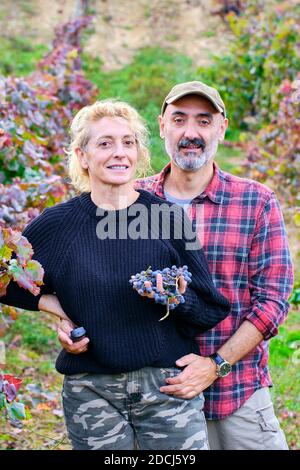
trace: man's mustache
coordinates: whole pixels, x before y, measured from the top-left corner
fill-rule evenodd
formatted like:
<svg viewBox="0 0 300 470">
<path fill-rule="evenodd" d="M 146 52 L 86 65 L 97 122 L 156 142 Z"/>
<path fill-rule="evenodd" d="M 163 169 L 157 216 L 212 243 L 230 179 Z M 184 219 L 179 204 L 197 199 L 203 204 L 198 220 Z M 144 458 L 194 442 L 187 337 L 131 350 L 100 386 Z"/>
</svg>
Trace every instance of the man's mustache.
<svg viewBox="0 0 300 470">
<path fill-rule="evenodd" d="M 184 138 L 179 141 L 178 146 L 179 150 L 181 148 L 186 148 L 192 145 L 203 150 L 205 149 L 206 145 L 203 139 L 201 138 L 190 139 Z"/>
</svg>

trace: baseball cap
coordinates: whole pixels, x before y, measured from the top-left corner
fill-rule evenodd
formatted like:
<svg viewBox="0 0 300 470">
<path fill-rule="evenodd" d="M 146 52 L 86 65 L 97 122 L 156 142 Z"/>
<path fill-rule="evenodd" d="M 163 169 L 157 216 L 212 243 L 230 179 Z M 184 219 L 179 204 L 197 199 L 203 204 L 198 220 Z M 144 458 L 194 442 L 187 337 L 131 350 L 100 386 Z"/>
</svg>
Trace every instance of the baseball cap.
<svg viewBox="0 0 300 470">
<path fill-rule="evenodd" d="M 199 81 L 192 81 L 178 84 L 174 86 L 164 100 L 161 110 L 161 114 L 162 116 L 168 104 L 170 104 L 187 95 L 194 94 L 205 97 L 213 104 L 216 109 L 226 117 L 226 112 L 225 105 L 223 101 L 220 96 L 219 92 L 214 88 L 207 85 Z"/>
</svg>

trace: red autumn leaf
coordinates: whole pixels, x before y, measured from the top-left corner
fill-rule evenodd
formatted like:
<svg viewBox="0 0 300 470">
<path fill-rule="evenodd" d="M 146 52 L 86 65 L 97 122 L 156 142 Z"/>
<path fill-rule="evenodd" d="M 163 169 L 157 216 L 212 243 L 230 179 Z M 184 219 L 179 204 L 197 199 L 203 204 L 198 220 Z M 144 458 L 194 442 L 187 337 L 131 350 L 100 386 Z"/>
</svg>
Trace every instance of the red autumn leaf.
<svg viewBox="0 0 300 470">
<path fill-rule="evenodd" d="M 16 391 L 18 391 L 22 383 L 22 379 L 19 378 L 10 374 L 4 374 L 3 376 L 4 380 L 6 380 L 10 383 L 14 384 Z"/>
</svg>

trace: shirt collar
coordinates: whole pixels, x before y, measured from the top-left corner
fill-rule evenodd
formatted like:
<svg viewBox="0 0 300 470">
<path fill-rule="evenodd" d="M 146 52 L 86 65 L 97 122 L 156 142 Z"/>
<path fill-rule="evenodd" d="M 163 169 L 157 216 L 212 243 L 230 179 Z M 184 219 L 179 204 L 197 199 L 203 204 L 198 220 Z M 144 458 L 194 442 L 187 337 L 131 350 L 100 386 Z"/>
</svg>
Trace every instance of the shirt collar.
<svg viewBox="0 0 300 470">
<path fill-rule="evenodd" d="M 224 178 L 223 173 L 215 161 L 213 164 L 213 177 L 212 179 L 204 191 L 194 198 L 194 200 L 198 199 L 202 200 L 208 197 L 213 203 L 222 204 L 225 193 Z M 171 167 L 171 163 L 169 162 L 158 175 L 158 178 L 153 189 L 154 189 L 155 194 L 164 199 L 164 184 L 166 177 L 170 171 Z"/>
</svg>

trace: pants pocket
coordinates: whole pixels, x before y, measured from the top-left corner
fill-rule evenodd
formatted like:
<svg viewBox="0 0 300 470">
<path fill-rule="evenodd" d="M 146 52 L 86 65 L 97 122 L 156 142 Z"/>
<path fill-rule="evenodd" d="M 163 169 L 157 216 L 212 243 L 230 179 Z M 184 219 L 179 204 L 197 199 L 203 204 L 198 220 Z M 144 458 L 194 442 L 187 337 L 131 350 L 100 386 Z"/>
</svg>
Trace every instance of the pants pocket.
<svg viewBox="0 0 300 470">
<path fill-rule="evenodd" d="M 280 427 L 279 422 L 275 415 L 274 410 L 272 403 L 263 408 L 256 410 L 259 425 L 262 432 L 262 442 L 265 450 L 288 450 L 288 448 L 284 434 Z"/>
<path fill-rule="evenodd" d="M 175 377 L 181 373 L 182 371 L 182 369 L 174 367 L 169 367 L 171 368 L 160 368 L 160 370 L 162 374 L 165 379 L 167 378 L 171 378 Z"/>
<path fill-rule="evenodd" d="M 258 421 L 260 426 L 263 432 L 264 431 L 277 432 L 280 428 L 279 423 L 274 413 L 273 405 L 271 404 L 270 404 L 264 408 L 257 410 L 256 412 L 258 416 Z"/>
</svg>

